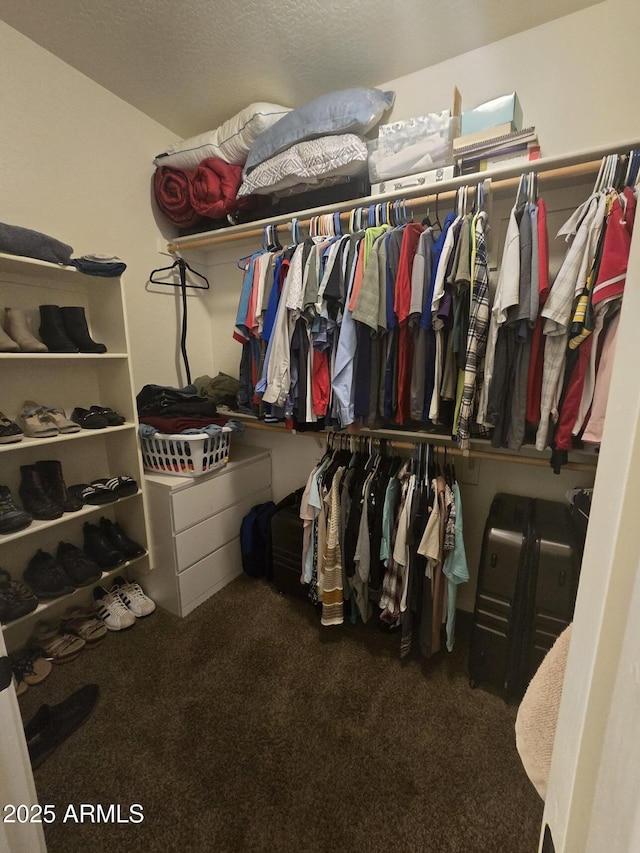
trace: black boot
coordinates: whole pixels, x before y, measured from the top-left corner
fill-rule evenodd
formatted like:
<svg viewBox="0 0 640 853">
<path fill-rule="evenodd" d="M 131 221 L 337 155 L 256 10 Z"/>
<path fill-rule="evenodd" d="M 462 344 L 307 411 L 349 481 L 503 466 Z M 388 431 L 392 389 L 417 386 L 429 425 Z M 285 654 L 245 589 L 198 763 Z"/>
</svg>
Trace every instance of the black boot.
<svg viewBox="0 0 640 853">
<path fill-rule="evenodd" d="M 62 507 L 65 512 L 75 512 L 80 510 L 84 503 L 76 497 L 69 494 L 63 476 L 61 463 L 57 460 L 37 461 L 36 467 L 48 497 L 56 504 Z"/>
<path fill-rule="evenodd" d="M 133 540 L 126 534 L 118 524 L 105 517 L 101 517 L 99 524 L 100 528 L 109 542 L 118 550 L 130 559 L 140 556 L 146 553 L 145 548 Z"/>
<path fill-rule="evenodd" d="M 86 555 L 96 563 L 103 569 L 108 570 L 124 563 L 126 558 L 122 552 L 116 549 L 106 537 L 100 528 L 86 522 L 83 526 L 83 549 Z"/>
<path fill-rule="evenodd" d="M 90 353 L 103 353 L 107 351 L 107 347 L 101 343 L 96 343 L 90 336 L 84 309 L 83 307 L 64 307 L 61 309 L 64 322 L 64 326 L 66 333 L 81 352 Z"/>
<path fill-rule="evenodd" d="M 65 329 L 62 312 L 60 307 L 55 305 L 40 305 L 39 308 L 41 321 L 39 330 L 40 336 L 50 352 L 64 352 L 75 353 L 79 351 L 77 346 L 70 340 Z"/>
<path fill-rule="evenodd" d="M 25 465 L 20 467 L 21 477 L 19 492 L 24 508 L 37 520 L 50 520 L 60 518 L 63 513 L 63 508 L 49 498 L 44 482 L 35 465 Z"/>
</svg>

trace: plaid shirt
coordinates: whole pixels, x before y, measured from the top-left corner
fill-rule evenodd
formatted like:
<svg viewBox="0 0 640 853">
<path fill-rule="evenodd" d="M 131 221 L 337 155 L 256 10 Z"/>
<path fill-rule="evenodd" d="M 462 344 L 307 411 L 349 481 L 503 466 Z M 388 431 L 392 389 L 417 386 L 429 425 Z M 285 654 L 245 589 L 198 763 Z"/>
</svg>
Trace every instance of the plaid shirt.
<svg viewBox="0 0 640 853">
<path fill-rule="evenodd" d="M 464 383 L 457 434 L 458 442 L 461 448 L 465 449 L 469 448 L 470 430 L 470 423 L 477 391 L 482 377 L 482 364 L 485 354 L 490 316 L 489 297 L 489 281 L 485 233 L 487 214 L 482 212 L 476 217 L 475 228 L 475 261 L 473 273 L 472 301 L 466 348 Z"/>
</svg>

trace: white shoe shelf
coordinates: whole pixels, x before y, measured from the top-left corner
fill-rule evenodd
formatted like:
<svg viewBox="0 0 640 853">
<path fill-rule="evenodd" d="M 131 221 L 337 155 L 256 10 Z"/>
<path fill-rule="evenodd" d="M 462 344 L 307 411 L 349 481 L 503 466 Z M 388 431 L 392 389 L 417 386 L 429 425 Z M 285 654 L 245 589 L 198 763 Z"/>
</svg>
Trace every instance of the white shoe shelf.
<svg viewBox="0 0 640 853">
<path fill-rule="evenodd" d="M 38 335 L 40 304 L 84 307 L 92 339 L 108 346 L 105 354 L 29 353 L 1 353 L 0 411 L 15 421 L 27 399 L 43 405 L 63 408 L 69 417 L 74 407 L 97 405 L 113 408 L 126 418 L 124 425 L 41 438 L 24 437 L 20 442 L 0 445 L 0 485 L 9 486 L 16 505 L 22 507 L 19 491 L 21 466 L 52 459 L 60 460 L 66 485 L 88 483 L 99 478 L 129 475 L 141 486 L 137 494 L 104 505 L 85 504 L 81 510 L 50 521 L 33 521 L 30 526 L 14 533 L 0 534 L 0 566 L 20 581 L 31 557 L 40 549 L 55 555 L 60 540 L 83 547 L 82 525 L 86 522 L 97 523 L 102 516 L 119 523 L 128 536 L 148 548 L 145 515 L 142 462 L 138 443 L 135 395 L 130 364 L 122 279 L 87 276 L 73 268 L 0 253 L 0 306 L 24 310 L 33 333 Z M 67 607 L 91 602 L 94 583 L 65 596 L 41 601 L 33 613 L 2 626 L 9 651 L 26 643 L 38 618 L 58 619 Z M 100 584 L 130 568 L 144 575 L 150 568 L 147 554 L 104 573 Z"/>
</svg>

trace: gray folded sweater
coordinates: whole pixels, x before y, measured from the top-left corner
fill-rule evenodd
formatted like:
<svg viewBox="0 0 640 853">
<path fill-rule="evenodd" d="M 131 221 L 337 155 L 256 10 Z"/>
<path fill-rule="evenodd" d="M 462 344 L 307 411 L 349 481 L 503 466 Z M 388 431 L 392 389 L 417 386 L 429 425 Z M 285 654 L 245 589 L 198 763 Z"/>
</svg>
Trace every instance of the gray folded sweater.
<svg viewBox="0 0 640 853">
<path fill-rule="evenodd" d="M 68 265 L 73 251 L 72 247 L 52 237 L 37 231 L 19 226 L 15 226 L 0 222 L 0 251 L 9 254 L 24 256 L 46 261 Z"/>
</svg>

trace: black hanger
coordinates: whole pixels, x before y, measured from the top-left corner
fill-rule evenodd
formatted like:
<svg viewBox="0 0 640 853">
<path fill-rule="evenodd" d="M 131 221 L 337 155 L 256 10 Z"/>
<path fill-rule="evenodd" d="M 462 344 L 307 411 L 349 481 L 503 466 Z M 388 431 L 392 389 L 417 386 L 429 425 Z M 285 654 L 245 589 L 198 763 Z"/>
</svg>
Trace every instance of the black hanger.
<svg viewBox="0 0 640 853">
<path fill-rule="evenodd" d="M 442 231 L 442 225 L 439 218 L 439 213 L 438 209 L 439 201 L 439 193 L 436 193 L 435 208 L 435 221 L 441 233 Z"/>
<path fill-rule="evenodd" d="M 175 282 L 153 278 L 156 273 L 167 272 L 177 268 L 182 278 L 182 273 L 184 270 L 185 286 L 190 288 L 208 290 L 210 286 L 208 279 L 203 275 L 194 270 L 183 258 L 177 257 L 175 261 L 169 266 L 152 270 L 149 276 L 150 282 L 166 286 L 178 286 Z M 203 280 L 204 284 L 186 282 L 186 270 Z M 182 286 L 182 281 L 179 285 Z"/>
<path fill-rule="evenodd" d="M 181 257 L 177 257 L 173 264 L 167 267 L 154 269 L 149 276 L 149 281 L 164 286 L 179 286 L 181 290 L 182 300 L 181 349 L 186 374 L 187 384 L 191 385 L 191 375 L 186 346 L 187 334 L 187 295 L 186 291 L 187 287 L 197 289 L 208 290 L 210 286 L 207 278 L 196 271 Z M 179 283 L 177 284 L 173 281 L 164 281 L 154 278 L 154 274 L 170 271 L 177 268 L 179 273 Z M 187 270 L 204 281 L 204 284 L 187 284 L 186 275 Z"/>
</svg>

